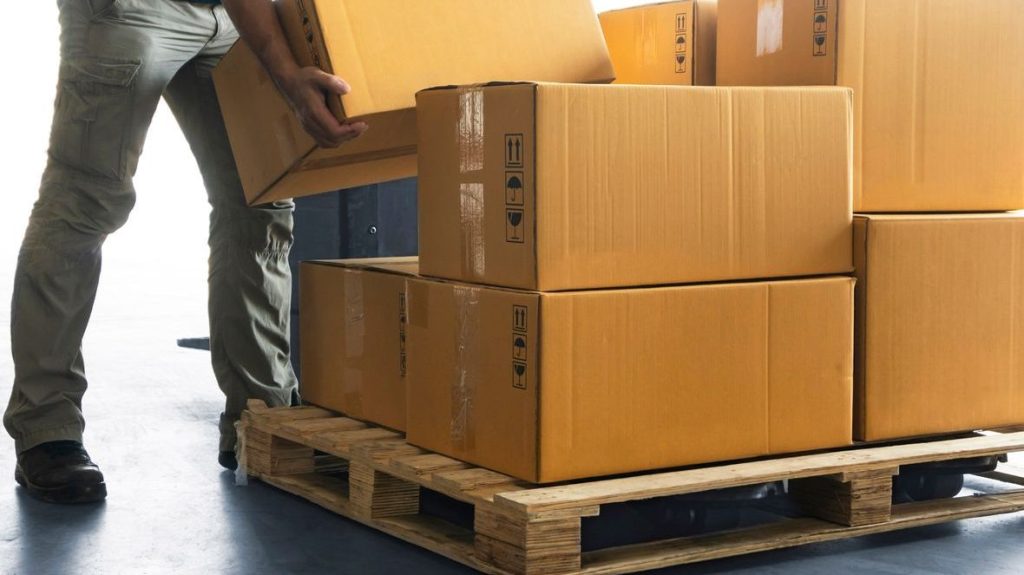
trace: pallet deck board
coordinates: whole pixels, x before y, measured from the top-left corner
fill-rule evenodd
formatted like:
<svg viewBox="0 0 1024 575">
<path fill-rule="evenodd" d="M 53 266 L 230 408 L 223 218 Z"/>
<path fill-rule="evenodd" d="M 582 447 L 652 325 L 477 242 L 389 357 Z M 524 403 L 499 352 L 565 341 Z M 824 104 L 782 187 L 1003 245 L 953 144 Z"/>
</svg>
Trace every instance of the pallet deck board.
<svg viewBox="0 0 1024 575">
<path fill-rule="evenodd" d="M 1024 450 L 1024 431 L 1009 434 L 861 449 L 782 458 L 665 473 L 659 473 L 562 486 L 544 487 L 498 497 L 496 503 L 527 513 L 585 505 L 597 505 L 699 492 L 767 482 L 863 472 L 914 464 L 994 455 Z"/>
<path fill-rule="evenodd" d="M 891 479 L 904 465 L 1024 451 L 1024 432 L 993 433 L 883 446 L 863 446 L 846 450 L 541 487 L 412 446 L 399 433 L 315 408 L 270 408 L 254 402 L 240 423 L 241 462 L 247 473 L 272 486 L 305 499 L 330 511 L 492 575 L 606 575 L 629 573 L 991 515 L 1024 511 L 1024 477 L 1019 469 L 1006 464 L 994 472 L 978 474 L 1007 486 L 1005 492 L 917 503 L 891 504 Z M 791 518 L 778 513 L 779 521 L 737 530 L 582 552 L 582 518 L 599 516 L 603 505 L 716 490 L 788 479 L 791 494 L 803 515 Z M 471 529 L 419 513 L 419 496 L 424 487 L 473 506 L 475 521 Z"/>
</svg>

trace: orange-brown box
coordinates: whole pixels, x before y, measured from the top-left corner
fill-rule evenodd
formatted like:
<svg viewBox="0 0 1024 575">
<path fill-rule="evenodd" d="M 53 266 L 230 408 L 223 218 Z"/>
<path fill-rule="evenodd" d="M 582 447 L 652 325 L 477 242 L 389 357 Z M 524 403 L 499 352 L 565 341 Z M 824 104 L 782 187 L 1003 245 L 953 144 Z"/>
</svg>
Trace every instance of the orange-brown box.
<svg viewBox="0 0 1024 575">
<path fill-rule="evenodd" d="M 858 212 L 952 212 L 1016 210 L 1024 207 L 1024 75 L 1019 70 L 1024 57 L 1024 4 L 1018 0 L 989 0 L 974 2 L 946 0 L 724 0 L 719 3 L 718 25 L 717 76 L 719 85 L 834 85 L 852 87 L 855 95 L 854 209 Z"/>
<path fill-rule="evenodd" d="M 624 84 L 689 85 L 715 86 L 716 14 L 717 3 L 713 0 L 683 0 L 671 2 L 663 2 L 600 13 L 600 20 L 616 75 L 616 82 Z"/>
<path fill-rule="evenodd" d="M 318 261 L 303 262 L 300 267 L 301 391 L 304 401 L 400 431 L 406 427 L 406 375 L 407 371 L 406 320 L 406 280 L 417 275 L 416 258 L 382 258 L 378 259 Z"/>
<path fill-rule="evenodd" d="M 532 482 L 552 482 L 850 445 L 852 431 L 853 278 L 831 277 L 819 279 L 556 293 L 526 292 L 437 280 L 411 279 L 408 285 L 409 316 L 408 441 L 421 447 Z"/>
<path fill-rule="evenodd" d="M 858 216 L 855 223 L 855 252 L 857 272 L 855 435 L 860 440 L 887 440 L 1024 424 L 1024 348 L 1016 338 L 1024 329 L 1024 214 L 1006 214 L 888 215 Z"/>
<path fill-rule="evenodd" d="M 734 88 L 530 83 L 427 90 L 419 93 L 419 243 L 422 274 L 476 283 L 543 291 L 552 291 L 850 273 L 852 265 L 851 153 L 851 92 L 841 88 Z"/>
<path fill-rule="evenodd" d="M 589 0 L 518 0 L 509 3 L 490 0 L 446 0 L 442 2 L 413 2 L 406 0 L 281 0 L 275 3 L 286 35 L 298 62 L 342 76 L 353 88 L 349 95 L 327 100 L 336 117 L 367 122 L 371 129 L 357 140 L 334 149 L 319 148 L 303 130 L 252 52 L 242 43 L 237 44 L 213 72 L 219 100 L 247 200 L 253 205 L 416 175 L 416 138 L 415 95 L 418 90 L 440 85 L 508 80 L 535 80 L 581 82 L 608 82 L 615 78 L 596 14 Z"/>
</svg>

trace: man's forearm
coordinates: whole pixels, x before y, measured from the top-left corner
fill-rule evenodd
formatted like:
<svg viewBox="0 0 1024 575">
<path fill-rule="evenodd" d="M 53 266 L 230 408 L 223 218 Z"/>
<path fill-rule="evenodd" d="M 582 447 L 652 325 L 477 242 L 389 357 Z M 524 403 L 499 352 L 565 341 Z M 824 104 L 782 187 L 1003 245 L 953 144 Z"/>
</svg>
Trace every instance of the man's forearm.
<svg viewBox="0 0 1024 575">
<path fill-rule="evenodd" d="M 275 10 L 272 0 L 223 0 L 223 4 L 231 17 L 241 37 L 258 57 L 271 76 L 278 82 L 287 77 L 295 74 L 299 68 L 286 40 Z"/>
<path fill-rule="evenodd" d="M 262 63 L 284 97 L 292 108 L 303 127 L 321 147 L 334 147 L 361 135 L 369 127 L 363 122 L 345 122 L 337 118 L 327 106 L 327 98 L 337 98 L 349 93 L 350 88 L 344 80 L 314 67 L 300 67 L 291 51 L 282 29 L 272 0 L 223 0 L 224 5 L 241 36 Z"/>
</svg>

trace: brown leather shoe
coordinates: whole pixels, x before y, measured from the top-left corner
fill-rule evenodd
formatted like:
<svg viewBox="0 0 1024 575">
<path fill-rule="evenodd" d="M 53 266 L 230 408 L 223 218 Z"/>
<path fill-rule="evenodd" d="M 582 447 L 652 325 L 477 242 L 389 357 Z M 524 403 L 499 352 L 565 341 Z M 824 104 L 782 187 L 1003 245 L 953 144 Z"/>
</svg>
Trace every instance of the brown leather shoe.
<svg viewBox="0 0 1024 575">
<path fill-rule="evenodd" d="M 15 479 L 31 496 L 46 502 L 63 504 L 90 503 L 104 500 L 106 496 L 106 488 L 103 475 L 97 465 L 93 463 L 81 443 L 74 441 L 57 441 L 42 444 L 18 455 Z"/>
</svg>

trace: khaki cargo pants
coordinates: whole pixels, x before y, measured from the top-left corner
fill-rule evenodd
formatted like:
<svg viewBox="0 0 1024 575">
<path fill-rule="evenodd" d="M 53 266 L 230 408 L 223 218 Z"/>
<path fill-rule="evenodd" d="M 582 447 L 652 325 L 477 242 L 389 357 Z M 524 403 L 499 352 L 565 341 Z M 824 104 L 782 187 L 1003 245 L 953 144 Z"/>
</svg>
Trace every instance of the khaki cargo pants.
<svg viewBox="0 0 1024 575">
<path fill-rule="evenodd" d="M 81 401 L 87 386 L 81 346 L 96 294 L 104 239 L 125 223 L 136 199 L 132 181 L 152 116 L 162 95 L 170 106 L 198 162 L 212 208 L 209 241 L 209 313 L 213 370 L 227 401 L 221 420 L 221 451 L 234 449 L 234 424 L 249 398 L 261 399 L 274 406 L 290 404 L 297 385 L 289 360 L 290 272 L 287 259 L 292 240 L 292 203 L 283 202 L 259 209 L 246 207 L 211 79 L 211 71 L 237 38 L 236 32 L 223 8 L 174 0 L 59 0 L 61 30 L 61 64 L 48 161 L 17 263 L 11 319 L 15 380 L 4 423 L 20 452 L 51 440 L 81 440 L 84 426 Z"/>
</svg>

